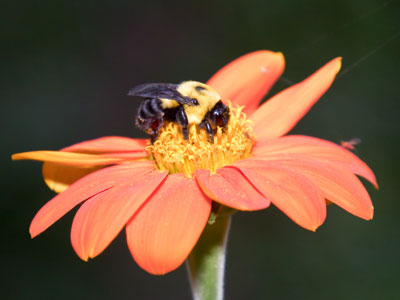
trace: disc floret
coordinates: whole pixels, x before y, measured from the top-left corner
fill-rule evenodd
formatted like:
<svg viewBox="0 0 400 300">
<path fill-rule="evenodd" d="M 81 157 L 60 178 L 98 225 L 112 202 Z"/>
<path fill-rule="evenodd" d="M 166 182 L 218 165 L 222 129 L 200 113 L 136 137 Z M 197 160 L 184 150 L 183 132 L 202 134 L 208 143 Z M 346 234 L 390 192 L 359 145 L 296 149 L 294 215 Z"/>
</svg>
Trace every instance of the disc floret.
<svg viewBox="0 0 400 300">
<path fill-rule="evenodd" d="M 189 126 L 189 139 L 185 140 L 182 134 L 182 130 L 178 124 L 171 122 L 165 124 L 161 130 L 158 138 L 153 145 L 149 144 L 145 149 L 150 153 L 150 157 L 154 160 L 158 169 L 163 170 L 167 170 L 171 173 L 183 173 L 190 177 L 198 169 L 205 169 L 213 173 L 218 169 L 224 166 L 229 165 L 240 159 L 244 159 L 250 156 L 251 150 L 255 140 L 253 134 L 250 122 L 242 111 L 242 107 L 232 107 L 229 104 L 230 112 L 230 118 L 229 122 L 224 130 L 220 127 L 217 128 L 214 138 L 214 143 L 210 142 L 209 137 L 206 132 L 194 124 Z"/>
</svg>

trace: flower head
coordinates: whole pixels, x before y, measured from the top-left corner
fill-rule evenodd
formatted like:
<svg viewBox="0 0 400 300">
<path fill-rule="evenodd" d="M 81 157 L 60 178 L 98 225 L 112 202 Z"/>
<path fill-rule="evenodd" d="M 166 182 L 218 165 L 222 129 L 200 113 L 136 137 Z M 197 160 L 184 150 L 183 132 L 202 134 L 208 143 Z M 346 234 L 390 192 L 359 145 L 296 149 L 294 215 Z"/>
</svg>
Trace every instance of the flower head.
<svg viewBox="0 0 400 300">
<path fill-rule="evenodd" d="M 341 58 L 334 59 L 303 81 L 279 93 L 258 107 L 260 101 L 283 72 L 284 64 L 283 54 L 267 51 L 257 51 L 243 56 L 227 65 L 214 75 L 207 83 L 219 93 L 230 108 L 230 121 L 225 129 L 218 128 L 213 144 L 209 142 L 206 133 L 191 125 L 189 129 L 189 139 L 184 139 L 180 128 L 174 123 L 165 123 L 154 145 L 147 140 L 118 137 L 105 137 L 76 144 L 58 151 L 38 151 L 15 154 L 12 159 L 30 159 L 43 161 L 43 176 L 48 186 L 59 194 L 43 206 L 31 222 L 30 231 L 32 237 L 37 236 L 73 208 L 82 203 L 72 223 L 71 239 L 74 250 L 84 260 L 95 257 L 105 249 L 122 229 L 126 228 L 127 243 L 134 260 L 145 270 L 154 274 L 163 274 L 178 268 L 187 257 L 199 238 L 210 216 L 213 204 L 228 206 L 237 210 L 257 210 L 266 208 L 272 203 L 299 225 L 310 230 L 315 230 L 325 221 L 327 200 L 359 217 L 368 220 L 373 217 L 373 206 L 366 190 L 356 175 L 362 176 L 377 186 L 374 174 L 366 164 L 345 148 L 325 140 L 307 136 L 289 135 L 285 136 L 329 88 L 341 66 Z"/>
</svg>

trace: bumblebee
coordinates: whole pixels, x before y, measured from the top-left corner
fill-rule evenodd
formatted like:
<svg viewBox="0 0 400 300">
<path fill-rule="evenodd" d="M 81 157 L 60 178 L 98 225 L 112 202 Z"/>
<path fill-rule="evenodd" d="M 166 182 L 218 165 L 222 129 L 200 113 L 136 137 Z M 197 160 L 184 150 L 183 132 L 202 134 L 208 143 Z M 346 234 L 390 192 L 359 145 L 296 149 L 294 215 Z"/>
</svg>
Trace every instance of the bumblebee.
<svg viewBox="0 0 400 300">
<path fill-rule="evenodd" d="M 181 126 L 184 139 L 189 140 L 189 124 L 195 124 L 206 131 L 209 137 L 209 142 L 213 142 L 217 127 L 221 127 L 224 131 L 229 120 L 229 107 L 222 102 L 220 95 L 211 87 L 198 81 L 185 81 L 179 84 L 161 83 L 152 83 L 139 85 L 133 88 L 129 91 L 128 95 L 146 98 L 140 105 L 138 111 L 135 121 L 136 126 L 150 135 L 152 144 L 156 141 L 161 128 L 165 122 L 175 122 Z"/>
</svg>

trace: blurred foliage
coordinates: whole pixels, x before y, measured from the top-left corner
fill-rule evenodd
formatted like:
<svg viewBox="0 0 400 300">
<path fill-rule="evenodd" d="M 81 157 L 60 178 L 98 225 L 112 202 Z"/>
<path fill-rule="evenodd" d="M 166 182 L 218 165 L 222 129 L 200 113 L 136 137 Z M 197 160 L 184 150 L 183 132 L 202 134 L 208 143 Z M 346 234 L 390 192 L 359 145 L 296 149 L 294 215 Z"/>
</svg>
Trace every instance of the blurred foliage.
<svg viewBox="0 0 400 300">
<path fill-rule="evenodd" d="M 229 246 L 226 283 L 226 299 L 392 299 L 400 296 L 398 285 L 400 263 L 397 255 L 400 250 L 397 184 L 399 179 L 398 165 L 399 111 L 398 81 L 400 77 L 400 39 L 391 39 L 400 32 L 399 5 L 398 1 L 316 1 L 266 1 L 248 0 L 182 2 L 178 1 L 20 1 L 4 3 L 0 13 L 2 48 L 0 123 L 2 142 L 1 179 L 3 198 L 0 204 L 2 296 L 7 299 L 189 299 L 190 293 L 184 266 L 168 275 L 160 277 L 148 275 L 135 264 L 128 251 L 123 233 L 95 260 L 85 264 L 74 253 L 68 239 L 73 213 L 69 214 L 36 239 L 30 240 L 28 232 L 29 224 L 36 211 L 54 195 L 42 183 L 39 164 L 34 162 L 10 162 L 11 153 L 42 149 L 57 149 L 80 141 L 107 135 L 143 137 L 133 126 L 133 117 L 139 104 L 125 95 L 130 87 L 143 82 L 177 82 L 189 79 L 204 81 L 225 64 L 244 53 L 259 49 L 269 49 L 284 52 L 287 62 L 286 71 L 271 93 L 275 93 L 302 79 L 332 58 L 344 56 L 343 73 L 324 97 L 292 132 L 328 139 L 335 142 L 356 137 L 363 139 L 355 152 L 373 168 L 380 184 L 379 192 L 366 183 L 375 205 L 375 219 L 370 222 L 363 221 L 333 206 L 329 206 L 327 222 L 315 233 L 302 230 L 274 207 L 258 212 L 237 214 L 234 218 Z"/>
</svg>

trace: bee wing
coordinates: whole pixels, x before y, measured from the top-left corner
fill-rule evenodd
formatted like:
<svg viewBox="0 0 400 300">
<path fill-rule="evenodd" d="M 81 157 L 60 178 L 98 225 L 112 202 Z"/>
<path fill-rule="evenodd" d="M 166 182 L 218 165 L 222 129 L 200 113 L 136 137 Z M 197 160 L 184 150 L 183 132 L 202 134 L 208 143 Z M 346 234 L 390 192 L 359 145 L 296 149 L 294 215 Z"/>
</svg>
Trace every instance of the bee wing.
<svg viewBox="0 0 400 300">
<path fill-rule="evenodd" d="M 149 83 L 147 84 L 143 84 L 133 87 L 128 93 L 129 96 L 135 96 L 147 98 L 167 99 L 174 100 L 182 104 L 194 105 L 198 104 L 196 99 L 191 98 L 182 96 L 177 90 L 178 86 L 177 84 L 161 83 Z"/>
</svg>

